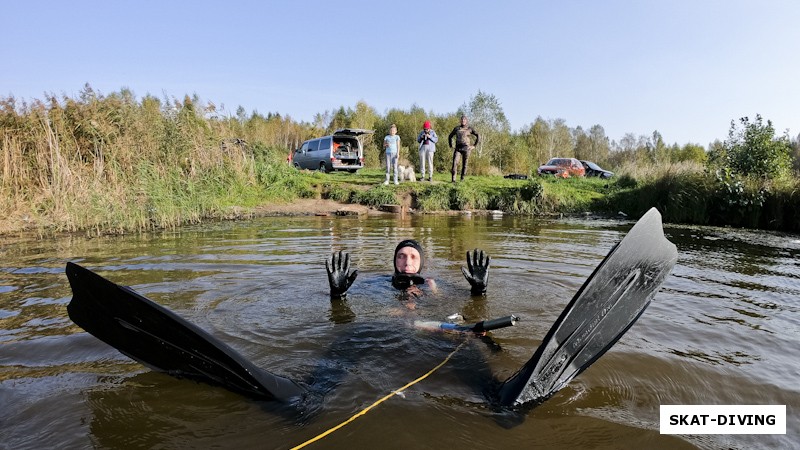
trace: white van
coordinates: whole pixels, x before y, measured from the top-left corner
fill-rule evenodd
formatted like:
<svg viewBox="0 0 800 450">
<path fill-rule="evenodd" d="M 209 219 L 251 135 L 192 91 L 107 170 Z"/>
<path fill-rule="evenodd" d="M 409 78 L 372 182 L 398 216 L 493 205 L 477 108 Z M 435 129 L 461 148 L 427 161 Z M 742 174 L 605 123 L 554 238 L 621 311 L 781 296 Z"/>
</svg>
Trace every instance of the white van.
<svg viewBox="0 0 800 450">
<path fill-rule="evenodd" d="M 375 130 L 355 129 L 337 129 L 332 135 L 305 141 L 300 148 L 295 150 L 292 156 L 292 164 L 299 169 L 319 170 L 325 172 L 330 172 L 338 170 L 344 170 L 353 173 L 362 168 L 364 163 L 362 146 L 358 137 L 364 134 L 372 134 Z"/>
</svg>

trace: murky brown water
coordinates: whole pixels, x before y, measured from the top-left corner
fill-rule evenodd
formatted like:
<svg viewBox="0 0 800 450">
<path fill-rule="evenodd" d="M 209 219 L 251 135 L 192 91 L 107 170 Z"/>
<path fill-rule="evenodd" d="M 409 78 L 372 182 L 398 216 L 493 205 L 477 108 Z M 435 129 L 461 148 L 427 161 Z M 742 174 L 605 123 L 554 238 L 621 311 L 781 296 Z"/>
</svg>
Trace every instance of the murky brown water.
<svg viewBox="0 0 800 450">
<path fill-rule="evenodd" d="M 492 448 L 794 448 L 798 443 L 800 395 L 800 236 L 723 229 L 667 227 L 667 236 L 679 247 L 679 263 L 641 319 L 607 355 L 520 423 L 486 406 L 482 389 L 493 378 L 504 380 L 528 359 L 566 303 L 632 223 L 594 220 L 544 222 L 526 218 L 415 217 L 350 217 L 268 218 L 247 222 L 214 224 L 145 236 L 95 238 L 71 237 L 39 241 L 3 237 L 0 253 L 0 448 L 291 448 L 339 424 L 377 400 L 435 367 L 465 338 L 417 331 L 409 326 L 416 319 L 440 320 L 455 311 L 475 319 L 517 314 L 524 318 L 519 325 L 492 333 L 499 349 L 473 338 L 433 375 L 307 448 L 439 448 L 444 445 Z M 225 390 L 151 372 L 71 324 L 64 309 L 72 296 L 63 269 L 67 260 L 80 263 L 123 285 L 128 285 L 206 329 L 267 370 L 324 387 L 326 395 L 298 407 L 251 401 Z M 660 404 L 787 404 L 788 427 L 786 436 L 670 436 L 658 434 Z M 437 279 L 442 293 L 420 300 L 417 311 L 399 313 L 397 294 L 387 284 L 394 244 L 407 236 L 421 240 L 427 252 L 426 274 Z M 360 274 L 345 304 L 330 304 L 323 261 L 334 250 L 349 249 Z M 479 246 L 493 256 L 490 289 L 485 299 L 473 299 L 459 270 L 466 251 Z"/>
</svg>

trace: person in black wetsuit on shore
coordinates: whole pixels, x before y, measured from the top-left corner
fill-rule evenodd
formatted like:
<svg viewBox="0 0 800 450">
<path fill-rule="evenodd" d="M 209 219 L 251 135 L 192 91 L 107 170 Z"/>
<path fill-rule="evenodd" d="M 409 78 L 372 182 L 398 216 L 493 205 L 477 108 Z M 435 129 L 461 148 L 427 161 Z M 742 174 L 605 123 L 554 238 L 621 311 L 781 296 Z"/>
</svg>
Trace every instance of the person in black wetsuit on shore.
<svg viewBox="0 0 800 450">
<path fill-rule="evenodd" d="M 448 143 L 450 148 L 454 149 L 451 171 L 451 181 L 456 182 L 456 170 L 459 156 L 461 160 L 461 167 L 460 178 L 463 182 L 466 171 L 469 154 L 474 147 L 478 145 L 480 139 L 479 135 L 475 129 L 468 125 L 468 120 L 466 115 L 462 115 L 460 125 L 455 127 L 448 136 Z M 470 135 L 475 137 L 475 142 L 471 144 Z M 454 136 L 456 140 L 454 148 L 453 144 L 453 140 Z"/>
</svg>

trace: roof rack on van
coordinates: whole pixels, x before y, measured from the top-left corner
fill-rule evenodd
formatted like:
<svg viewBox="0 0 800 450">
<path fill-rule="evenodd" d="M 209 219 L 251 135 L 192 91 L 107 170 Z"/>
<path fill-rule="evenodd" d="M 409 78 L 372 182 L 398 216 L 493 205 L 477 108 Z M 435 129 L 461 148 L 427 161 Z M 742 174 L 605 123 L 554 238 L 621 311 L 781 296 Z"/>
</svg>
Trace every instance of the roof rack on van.
<svg viewBox="0 0 800 450">
<path fill-rule="evenodd" d="M 363 129 L 355 128 L 344 128 L 338 129 L 334 132 L 334 135 L 342 135 L 359 136 L 363 134 L 371 134 L 375 132 L 374 130 Z"/>
</svg>

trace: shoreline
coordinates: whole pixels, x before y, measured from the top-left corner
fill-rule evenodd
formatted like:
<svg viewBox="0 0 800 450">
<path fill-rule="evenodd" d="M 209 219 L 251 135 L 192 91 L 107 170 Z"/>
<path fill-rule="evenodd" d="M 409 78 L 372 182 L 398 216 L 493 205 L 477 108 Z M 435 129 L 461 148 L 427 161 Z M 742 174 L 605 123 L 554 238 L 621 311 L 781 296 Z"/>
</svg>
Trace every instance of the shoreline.
<svg viewBox="0 0 800 450">
<path fill-rule="evenodd" d="M 451 210 L 431 211 L 423 213 L 411 208 L 407 201 L 402 204 L 382 205 L 375 207 L 361 204 L 345 203 L 328 199 L 296 199 L 289 203 L 271 203 L 249 208 L 234 206 L 225 213 L 215 217 L 206 217 L 193 224 L 199 224 L 217 221 L 230 221 L 245 220 L 264 217 L 321 216 L 402 215 L 411 214 L 448 215 L 482 215 L 507 214 L 500 211 L 484 210 Z M 0 239 L 34 239 L 39 240 L 50 237 L 62 235 L 75 235 L 86 234 L 92 237 L 109 236 L 156 232 L 163 228 L 156 228 L 143 231 L 132 231 L 123 233 L 115 232 L 94 232 L 90 229 L 82 229 L 71 231 L 58 231 L 52 226 L 39 226 L 35 221 L 16 221 L 16 226 L 9 221 L 0 224 Z M 178 228 L 191 224 L 185 223 L 174 227 Z"/>
<path fill-rule="evenodd" d="M 297 199 L 290 203 L 272 203 L 249 208 L 235 206 L 217 217 L 206 217 L 197 222 L 200 223 L 221 220 L 243 220 L 260 217 L 348 215 L 379 214 L 385 213 L 364 205 L 343 203 L 326 199 Z M 0 238 L 34 236 L 39 239 L 56 235 L 81 234 L 91 230 L 83 229 L 72 231 L 57 231 L 52 224 L 43 226 L 25 217 L 24 219 L 0 221 Z M 157 231 L 157 229 L 142 231 L 133 231 L 126 233 L 117 233 L 111 232 L 91 233 L 95 235 L 118 235 Z M 188 225 L 185 223 L 177 227 Z"/>
<path fill-rule="evenodd" d="M 328 199 L 296 199 L 289 203 L 271 203 L 249 208 L 235 206 L 230 208 L 227 212 L 215 217 L 206 217 L 195 223 L 206 223 L 216 221 L 228 221 L 245 220 L 263 217 L 319 216 L 349 216 L 399 214 L 420 214 L 412 210 L 406 205 L 381 205 L 385 208 L 377 208 L 360 204 L 344 203 Z M 32 220 L 8 220 L 0 223 L 0 239 L 11 239 L 26 238 L 40 240 L 51 236 L 88 234 L 94 237 L 154 232 L 162 228 L 156 228 L 144 231 L 133 231 L 122 233 L 109 231 L 97 233 L 89 229 L 82 229 L 71 231 L 58 231 L 52 224 L 43 226 Z M 463 214 L 463 211 L 441 211 L 427 214 Z M 189 225 L 188 222 L 175 227 L 177 228 Z"/>
</svg>

